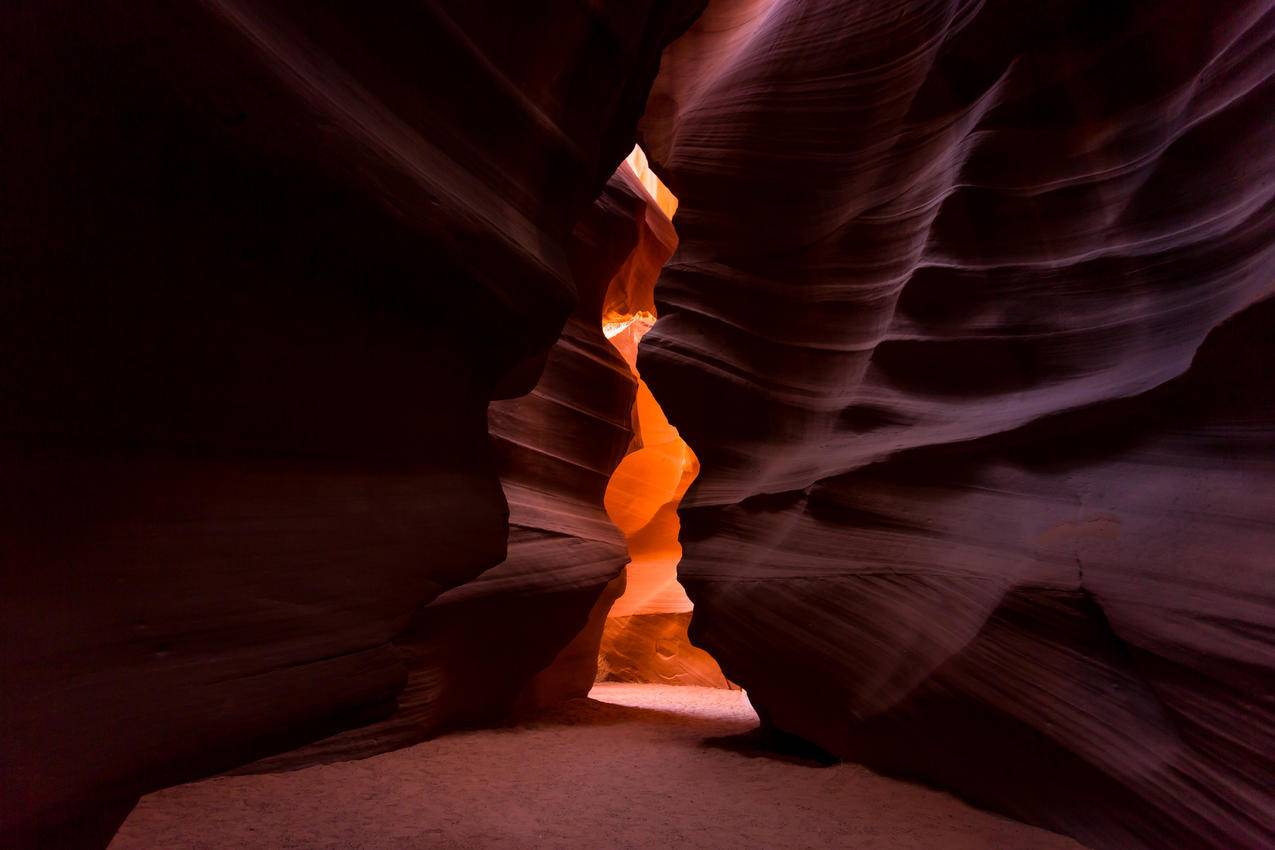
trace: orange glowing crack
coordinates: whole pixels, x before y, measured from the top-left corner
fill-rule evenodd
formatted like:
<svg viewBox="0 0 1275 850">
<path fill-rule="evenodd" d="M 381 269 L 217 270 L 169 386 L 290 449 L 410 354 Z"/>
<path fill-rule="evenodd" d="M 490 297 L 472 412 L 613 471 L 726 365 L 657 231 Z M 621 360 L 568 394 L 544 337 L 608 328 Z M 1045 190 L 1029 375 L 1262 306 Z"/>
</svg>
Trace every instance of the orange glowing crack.
<svg viewBox="0 0 1275 850">
<path fill-rule="evenodd" d="M 656 323 L 652 294 L 659 269 L 677 244 L 670 222 L 678 201 L 649 169 L 644 153 L 636 147 L 625 163 L 663 214 L 662 221 L 652 223 L 665 229 L 664 240 L 652 252 L 664 254 L 640 270 L 645 274 L 629 274 L 613 282 L 602 324 L 605 335 L 621 354 L 639 382 L 632 414 L 634 437 L 629 452 L 612 475 L 603 500 L 609 517 L 626 536 L 630 554 L 625 592 L 614 605 L 609 616 L 619 617 L 637 614 L 689 612 L 693 606 L 677 579 L 676 569 L 681 556 L 677 507 L 699 470 L 696 456 L 669 421 L 636 368 L 639 341 Z M 614 292 L 618 283 L 627 291 Z"/>
</svg>

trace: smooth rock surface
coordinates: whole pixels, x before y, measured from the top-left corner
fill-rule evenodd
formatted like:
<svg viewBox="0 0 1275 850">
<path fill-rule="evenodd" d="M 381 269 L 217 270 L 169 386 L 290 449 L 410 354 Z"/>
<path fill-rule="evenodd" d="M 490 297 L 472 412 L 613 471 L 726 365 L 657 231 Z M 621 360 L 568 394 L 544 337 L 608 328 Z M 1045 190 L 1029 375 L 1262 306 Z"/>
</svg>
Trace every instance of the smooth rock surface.
<svg viewBox="0 0 1275 850">
<path fill-rule="evenodd" d="M 1275 13 L 1267 0 L 1228 3 L 1046 2 L 716 0 L 692 30 L 668 50 L 642 124 L 641 143 L 678 200 L 679 247 L 655 290 L 660 321 L 641 343 L 638 368 L 703 467 L 682 505 L 682 579 L 696 607 L 690 630 L 773 725 L 881 769 L 914 775 L 1099 848 L 1263 848 L 1275 845 L 1275 465 L 1274 359 L 1275 151 L 1270 132 Z"/>
<path fill-rule="evenodd" d="M 464 643 L 439 622 L 422 627 L 439 639 L 395 641 L 430 602 L 505 559 L 508 509 L 488 431 L 487 402 L 526 393 L 537 383 L 547 352 L 579 299 L 569 246 L 574 228 L 627 152 L 662 49 L 697 11 L 695 2 L 319 5 L 291 2 L 22 2 L 7 6 L 0 44 L 0 107 L 3 288 L 0 292 L 0 652 L 1 844 L 101 846 L 138 793 L 248 760 L 390 712 L 415 660 Z M 561 538 L 514 497 L 513 574 L 535 561 L 579 564 L 560 586 L 577 598 L 552 602 L 556 626 L 505 668 L 530 676 L 573 638 L 616 564 L 616 539 L 600 540 L 600 511 L 581 508 L 560 523 L 582 537 Z M 474 609 L 512 639 L 532 628 L 531 611 L 484 603 Z M 469 684 L 439 676 L 446 712 L 463 713 L 476 699 L 449 689 Z M 583 494 L 597 475 L 591 467 L 563 486 L 564 503 Z M 632 388 L 620 379 L 587 404 L 605 407 Z M 605 466 L 610 448 L 604 439 L 587 462 Z M 456 629 L 483 630 L 462 616 Z"/>
<path fill-rule="evenodd" d="M 598 661 L 597 680 L 601 682 L 652 683 L 663 685 L 683 685 L 722 688 L 735 687 L 725 679 L 716 661 L 704 650 L 691 643 L 689 633 L 692 611 L 674 613 L 642 613 L 607 617 L 602 636 L 603 653 Z"/>
<path fill-rule="evenodd" d="M 628 285 L 636 266 L 646 266 L 648 293 L 659 267 L 648 263 L 649 218 L 655 204 L 623 162 L 575 229 L 569 244 L 569 261 L 581 300 L 548 355 L 538 385 L 526 396 L 491 403 L 488 410 L 490 431 L 509 512 L 508 554 L 504 561 L 421 607 L 394 639 L 406 667 L 408 680 L 390 717 L 248 765 L 243 772 L 273 771 L 373 754 L 415 743 L 451 726 L 501 722 L 511 713 L 586 695 L 595 680 L 605 617 L 626 586 L 622 573 L 630 553 L 622 534 L 609 517 L 603 502 L 613 475 L 633 436 L 631 417 L 638 382 L 621 355 L 603 334 L 604 305 L 614 287 Z"/>
</svg>

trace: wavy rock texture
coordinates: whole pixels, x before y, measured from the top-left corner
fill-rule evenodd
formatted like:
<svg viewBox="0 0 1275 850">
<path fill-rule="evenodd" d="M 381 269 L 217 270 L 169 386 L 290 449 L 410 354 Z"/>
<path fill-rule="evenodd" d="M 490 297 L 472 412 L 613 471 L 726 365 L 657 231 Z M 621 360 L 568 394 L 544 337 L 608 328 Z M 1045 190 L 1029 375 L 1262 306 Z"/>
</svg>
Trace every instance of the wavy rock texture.
<svg viewBox="0 0 1275 850">
<path fill-rule="evenodd" d="M 1275 168 L 1270 132 L 1275 16 L 1271 2 L 919 2 L 720 0 L 667 52 L 641 128 L 641 142 L 678 199 L 679 248 L 656 289 L 660 321 L 642 343 L 638 368 L 703 464 L 684 502 L 681 577 L 696 606 L 691 632 L 774 725 L 882 769 L 913 774 L 1096 847 L 1260 848 L 1275 844 L 1275 526 L 1271 350 Z"/>
<path fill-rule="evenodd" d="M 603 500 L 608 517 L 624 535 L 629 559 L 624 569 L 624 589 L 606 614 L 596 661 L 596 680 L 727 686 L 718 666 L 708 654 L 691 644 L 688 634 L 691 604 L 675 573 L 681 555 L 677 506 L 699 470 L 694 453 L 667 420 L 658 403 L 636 370 L 637 345 L 655 323 L 654 288 L 662 267 L 676 249 L 677 237 L 671 220 L 677 205 L 676 199 L 650 170 L 644 152 L 636 146 L 619 172 L 632 191 L 649 199 L 639 242 L 625 266 L 614 276 L 606 293 L 602 329 L 636 381 L 636 395 L 631 405 L 632 439 L 627 452 L 607 484 Z"/>
<path fill-rule="evenodd" d="M 391 717 L 249 765 L 242 772 L 289 770 L 315 763 L 366 756 L 419 742 L 451 724 L 501 721 L 512 712 L 587 694 L 595 680 L 604 619 L 626 585 L 622 573 L 630 553 L 624 537 L 609 518 L 603 503 L 611 477 L 630 444 L 637 381 L 623 357 L 602 333 L 603 306 L 616 286 L 627 286 L 637 266 L 646 268 L 648 295 L 660 265 L 650 265 L 651 214 L 660 212 L 623 162 L 572 234 L 568 258 L 581 301 L 550 352 L 538 384 L 528 396 L 491 403 L 488 413 L 501 481 L 509 506 L 508 554 L 505 561 L 420 608 L 394 640 L 406 663 L 408 680 Z"/>
<path fill-rule="evenodd" d="M 553 455 L 553 434 L 521 459 L 507 439 L 494 457 L 487 434 L 488 400 L 528 392 L 577 297 L 569 234 L 627 151 L 662 48 L 688 21 L 695 3 L 389 3 L 359 9 L 287 2 L 65 3 L 56 0 L 8 7 L 0 54 L 4 273 L 0 319 L 0 407 L 4 484 L 0 489 L 3 844 L 102 844 L 139 792 L 223 768 L 390 710 L 429 628 L 443 647 L 477 626 L 440 613 L 472 602 L 498 635 L 519 636 L 529 625 L 457 588 L 505 558 L 507 523 L 497 466 Z M 611 443 L 589 447 L 556 503 L 519 478 L 512 493 L 511 561 L 482 580 L 488 596 L 513 586 L 526 598 L 530 570 L 552 563 L 561 631 L 505 663 L 529 675 L 572 637 L 616 560 L 597 509 L 583 508 L 625 423 L 600 424 Z M 605 344 L 569 336 L 555 354 L 568 372 L 611 368 L 590 360 Z M 466 679 L 443 677 L 436 710 L 453 717 L 473 704 Z M 576 407 L 584 421 L 633 389 L 621 373 Z M 555 405 L 556 384 L 520 408 L 527 417 Z M 437 597 L 438 617 L 418 613 Z M 394 640 L 411 626 L 404 653 Z"/>
</svg>

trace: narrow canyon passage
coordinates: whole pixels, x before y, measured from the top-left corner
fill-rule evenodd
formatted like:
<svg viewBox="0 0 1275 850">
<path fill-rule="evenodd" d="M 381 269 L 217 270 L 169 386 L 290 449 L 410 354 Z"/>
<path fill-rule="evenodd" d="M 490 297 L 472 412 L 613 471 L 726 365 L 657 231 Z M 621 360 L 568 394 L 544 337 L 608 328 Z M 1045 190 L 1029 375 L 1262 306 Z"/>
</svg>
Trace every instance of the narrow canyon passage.
<svg viewBox="0 0 1275 850">
<path fill-rule="evenodd" d="M 880 776 L 856 765 L 825 766 L 759 748 L 748 734 L 758 722 L 742 690 L 609 683 L 596 686 L 589 696 L 504 728 L 454 733 L 408 748 L 362 760 L 312 767 L 288 773 L 225 776 L 161 791 L 142 799 L 110 846 L 111 850 L 220 850 L 231 847 L 252 850 L 384 848 L 441 848 L 850 847 L 860 850 L 1079 850 L 1070 839 L 975 809 L 944 793 Z"/>
<path fill-rule="evenodd" d="M 692 644 L 687 634 L 693 606 L 676 575 L 682 553 L 677 508 L 699 472 L 699 459 L 668 418 L 638 369 L 639 342 L 658 322 L 654 292 L 660 269 L 676 248 L 677 238 L 673 221 L 679 201 L 651 169 L 643 149 L 636 145 L 616 174 L 634 182 L 651 199 L 645 217 L 649 239 L 633 252 L 633 260 L 619 271 L 608 286 L 602 318 L 603 333 L 620 354 L 638 384 L 631 414 L 633 437 L 629 450 L 608 481 L 604 502 L 607 515 L 625 537 L 629 560 L 624 570 L 624 591 L 611 607 L 604 626 L 598 661 L 597 681 L 611 681 L 731 687 L 717 663 L 706 651 Z"/>
<path fill-rule="evenodd" d="M 511 847 L 1273 850 L 1275 834 L 1275 122 L 1275 0 L 620 0 L 303 3 L 280 0 L 46 0 L 8 4 L 0 32 L 0 739 L 0 850 Z"/>
<path fill-rule="evenodd" d="M 699 471 L 697 455 L 673 426 L 638 370 L 638 345 L 658 320 L 653 293 L 660 268 L 677 246 L 672 221 L 678 201 L 649 169 L 641 148 L 635 148 L 613 177 L 649 199 L 639 242 L 609 282 L 600 327 L 637 382 L 630 416 L 633 439 L 605 487 L 605 514 L 623 535 L 629 557 L 597 645 L 597 683 L 588 695 L 551 708 L 523 709 L 510 724 L 446 733 L 423 743 L 369 757 L 261 762 L 227 775 L 160 791 L 141 800 L 110 845 L 115 850 L 250 848 L 642 848 L 664 844 L 700 847 L 819 847 L 1044 850 L 1080 847 L 1069 839 L 971 807 L 947 794 L 811 755 L 764 736 L 746 693 L 728 681 L 712 656 L 691 643 L 687 632 L 694 605 L 676 576 L 682 553 L 677 508 Z M 510 502 L 523 512 L 528 495 L 506 480 Z M 361 738 L 387 734 L 387 727 L 372 726 Z"/>
</svg>

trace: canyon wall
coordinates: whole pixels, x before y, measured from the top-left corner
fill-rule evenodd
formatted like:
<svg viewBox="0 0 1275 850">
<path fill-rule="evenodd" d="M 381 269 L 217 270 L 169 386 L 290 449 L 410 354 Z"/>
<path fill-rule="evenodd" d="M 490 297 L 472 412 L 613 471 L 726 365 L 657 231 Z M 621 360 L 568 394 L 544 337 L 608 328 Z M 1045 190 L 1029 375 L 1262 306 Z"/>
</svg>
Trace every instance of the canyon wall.
<svg viewBox="0 0 1275 850">
<path fill-rule="evenodd" d="M 1260 848 L 1275 844 L 1275 409 L 1271 381 L 1275 334 L 1275 148 L 1270 142 L 1275 4 L 1053 0 L 1046 2 L 714 0 L 695 26 L 666 52 L 638 137 L 678 201 L 679 247 L 655 290 L 660 320 L 641 345 L 638 368 L 703 467 L 682 505 L 682 580 L 696 606 L 690 633 L 744 689 L 768 723 L 872 767 L 937 783 L 981 804 L 1071 835 L 1092 847 Z"/>
<path fill-rule="evenodd" d="M 419 608 L 393 640 L 407 670 L 407 681 L 390 716 L 247 765 L 240 772 L 286 771 L 311 764 L 361 757 L 415 743 L 454 725 L 500 722 L 513 713 L 587 694 L 595 679 L 605 618 L 625 586 L 624 567 L 630 556 L 626 540 L 608 516 L 605 500 L 614 471 L 630 447 L 637 380 L 622 356 L 603 334 L 603 314 L 614 290 L 639 282 L 649 296 L 667 251 L 652 265 L 651 244 L 663 236 L 658 209 L 623 162 L 574 230 L 568 245 L 568 259 L 580 301 L 548 355 L 537 386 L 526 396 L 493 402 L 487 410 L 497 467 L 509 507 L 508 553 L 504 561 Z"/>
<path fill-rule="evenodd" d="M 695 2 L 378 4 L 359 9 L 288 2 L 54 3 L 11 4 L 0 49 L 4 277 L 0 315 L 0 507 L 3 841 L 8 846 L 103 845 L 137 795 L 391 713 L 405 684 L 424 667 L 454 669 L 457 642 L 542 628 L 546 609 L 555 627 L 501 661 L 513 698 L 582 624 L 621 560 L 619 540 L 590 501 L 625 444 L 627 422 L 607 417 L 633 393 L 627 373 L 597 334 L 569 331 L 537 396 L 493 409 L 496 450 L 488 436 L 488 401 L 528 393 L 576 303 L 580 263 L 606 264 L 573 248 L 571 234 L 627 151 L 662 49 L 693 17 Z M 578 410 L 583 443 L 563 462 L 580 470 L 553 498 L 536 491 L 534 474 L 507 476 L 508 505 L 498 472 L 550 456 L 567 431 L 525 447 L 518 439 L 559 401 L 560 380 L 602 381 Z M 485 700 L 471 677 L 441 674 L 403 700 L 451 723 Z M 580 687 L 580 669 L 530 687 L 551 694 Z M 475 635 L 474 612 L 490 619 L 491 632 Z M 530 573 L 553 586 L 533 599 Z M 512 586 L 518 603 L 491 601 Z"/>
<path fill-rule="evenodd" d="M 356 756 L 586 690 L 627 550 L 601 509 L 608 476 L 628 447 L 635 380 L 598 327 L 611 309 L 658 309 L 637 366 L 703 466 L 681 509 L 684 582 L 696 607 L 690 630 L 774 726 L 879 769 L 917 777 L 1097 847 L 1257 848 L 1271 845 L 1275 746 L 1275 445 L 1271 97 L 1275 3 L 1111 0 L 719 1 L 677 42 L 703 1 L 387 3 L 354 9 L 281 0 L 117 3 L 18 0 L 0 37 L 0 232 L 0 672 L 0 844 L 101 846 L 139 793 L 286 750 L 252 770 Z M 620 169 L 645 107 L 639 137 L 678 199 L 679 247 L 650 306 L 607 297 L 671 243 L 633 177 Z M 681 599 L 612 636 L 616 666 L 682 640 Z M 634 533 L 677 525 L 665 502 Z"/>
</svg>

